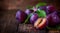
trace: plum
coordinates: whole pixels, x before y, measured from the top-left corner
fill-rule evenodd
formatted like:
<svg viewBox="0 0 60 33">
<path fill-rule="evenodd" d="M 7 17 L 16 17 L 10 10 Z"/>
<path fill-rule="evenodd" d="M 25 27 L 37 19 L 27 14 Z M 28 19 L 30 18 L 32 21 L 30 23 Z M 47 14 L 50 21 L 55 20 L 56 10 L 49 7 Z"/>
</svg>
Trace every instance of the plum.
<svg viewBox="0 0 60 33">
<path fill-rule="evenodd" d="M 38 9 L 46 11 L 46 6 L 41 6 L 39 7 L 38 8 Z"/>
<path fill-rule="evenodd" d="M 60 11 L 57 11 L 57 15 L 59 16 L 60 19 Z"/>
<path fill-rule="evenodd" d="M 25 13 L 28 15 L 34 11 L 31 9 L 27 9 L 26 8 Z"/>
<path fill-rule="evenodd" d="M 47 24 L 46 20 L 47 22 L 46 18 L 39 18 L 35 21 L 34 26 L 35 27 L 38 29 L 42 29 L 46 28 Z"/>
<path fill-rule="evenodd" d="M 48 23 L 49 24 L 47 25 L 52 27 L 58 25 L 60 22 L 60 20 L 57 14 L 57 12 L 54 12 L 50 14 L 47 16 Z"/>
<path fill-rule="evenodd" d="M 34 23 L 38 18 L 38 14 L 36 13 L 32 13 L 32 16 L 30 18 L 30 23 L 33 24 L 34 24 Z"/>
<path fill-rule="evenodd" d="M 55 8 L 53 5 L 48 5 L 47 7 L 46 5 L 46 10 L 48 14 L 52 13 L 57 10 Z"/>
<path fill-rule="evenodd" d="M 23 23 L 27 17 L 27 14 L 22 11 L 23 10 L 18 10 L 16 13 L 16 19 L 21 23 Z"/>
<path fill-rule="evenodd" d="M 49 6 L 42 6 L 38 7 L 38 9 L 43 10 L 45 11 L 47 15 L 54 12 L 55 11 L 56 11 L 55 7 L 51 5 L 47 5 Z"/>
</svg>

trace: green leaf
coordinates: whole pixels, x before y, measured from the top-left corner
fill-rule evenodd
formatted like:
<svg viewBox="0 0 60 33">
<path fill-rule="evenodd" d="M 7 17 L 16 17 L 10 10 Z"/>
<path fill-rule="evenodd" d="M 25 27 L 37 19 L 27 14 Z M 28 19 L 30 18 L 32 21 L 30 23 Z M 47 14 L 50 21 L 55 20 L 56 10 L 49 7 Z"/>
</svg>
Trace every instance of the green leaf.
<svg viewBox="0 0 60 33">
<path fill-rule="evenodd" d="M 39 17 L 46 17 L 46 12 L 43 10 L 39 10 L 39 9 L 35 12 L 37 13 Z"/>
<path fill-rule="evenodd" d="M 37 8 L 41 6 L 45 6 L 47 4 L 44 2 L 40 2 L 42 3 L 38 3 L 36 6 Z"/>
</svg>

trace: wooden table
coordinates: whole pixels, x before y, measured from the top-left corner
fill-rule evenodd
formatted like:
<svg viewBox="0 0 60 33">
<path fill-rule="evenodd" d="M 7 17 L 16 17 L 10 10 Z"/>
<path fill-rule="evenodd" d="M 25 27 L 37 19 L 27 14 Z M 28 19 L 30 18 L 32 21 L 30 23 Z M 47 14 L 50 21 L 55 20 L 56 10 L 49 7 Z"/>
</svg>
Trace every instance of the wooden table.
<svg viewBox="0 0 60 33">
<path fill-rule="evenodd" d="M 59 30 L 40 30 L 35 28 L 35 26 L 34 28 L 32 24 L 19 24 L 18 31 L 18 33 L 59 33 Z"/>
</svg>

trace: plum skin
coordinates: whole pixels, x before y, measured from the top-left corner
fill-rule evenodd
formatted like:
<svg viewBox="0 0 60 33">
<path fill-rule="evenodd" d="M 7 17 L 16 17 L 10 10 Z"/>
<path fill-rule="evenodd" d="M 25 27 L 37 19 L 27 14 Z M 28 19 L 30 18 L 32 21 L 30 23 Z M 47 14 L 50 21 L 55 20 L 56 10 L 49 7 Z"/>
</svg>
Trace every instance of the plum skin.
<svg viewBox="0 0 60 33">
<path fill-rule="evenodd" d="M 57 14 L 58 13 L 54 12 L 50 14 L 47 16 L 48 24 L 48 26 L 52 27 L 58 25 L 60 23 L 60 19 Z"/>
<path fill-rule="evenodd" d="M 27 17 L 27 14 L 20 10 L 16 12 L 16 19 L 20 22 L 18 23 L 23 23 Z"/>
<path fill-rule="evenodd" d="M 36 23 L 35 22 L 38 18 L 38 14 L 36 13 L 32 13 L 32 16 L 30 18 L 30 23 L 32 24 Z"/>
<path fill-rule="evenodd" d="M 34 11 L 31 9 L 27 9 L 26 8 L 25 13 L 28 15 Z"/>
</svg>

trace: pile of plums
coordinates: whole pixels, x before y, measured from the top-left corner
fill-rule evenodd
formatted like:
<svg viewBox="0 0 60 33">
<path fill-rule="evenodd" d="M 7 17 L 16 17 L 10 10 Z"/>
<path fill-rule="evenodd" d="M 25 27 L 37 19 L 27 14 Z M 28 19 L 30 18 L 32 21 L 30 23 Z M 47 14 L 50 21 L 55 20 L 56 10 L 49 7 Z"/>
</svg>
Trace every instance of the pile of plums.
<svg viewBox="0 0 60 33">
<path fill-rule="evenodd" d="M 56 26 L 56 25 L 60 24 L 60 16 L 59 18 L 60 14 L 59 15 L 60 11 L 59 13 L 53 5 L 45 5 L 43 6 L 35 7 L 34 5 L 33 9 L 26 9 L 25 11 L 19 10 L 16 12 L 16 18 L 19 22 L 20 23 L 25 23 L 23 22 L 29 23 L 34 25 L 34 23 L 37 24 L 34 22 L 38 21 L 39 23 L 39 20 L 36 20 L 40 18 L 40 19 L 43 18 L 41 19 L 46 18 L 47 19 L 45 23 L 43 24 L 42 22 L 43 25 L 39 28 L 41 28 L 45 27 L 46 25 L 50 27 Z M 41 12 L 41 11 L 38 10 L 41 10 L 42 10 L 46 13 L 46 17 L 39 17 L 39 15 L 42 15 L 44 14 L 42 13 L 40 13 L 38 16 L 38 14 L 40 12 Z M 37 13 L 35 12 L 37 12 L 37 9 L 39 12 Z M 30 17 L 28 16 L 31 15 Z M 41 24 L 40 23 L 40 25 L 41 25 Z M 43 26 L 44 27 L 42 27 L 42 26 Z"/>
</svg>

